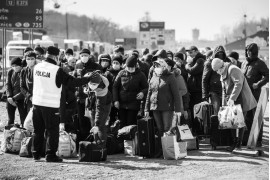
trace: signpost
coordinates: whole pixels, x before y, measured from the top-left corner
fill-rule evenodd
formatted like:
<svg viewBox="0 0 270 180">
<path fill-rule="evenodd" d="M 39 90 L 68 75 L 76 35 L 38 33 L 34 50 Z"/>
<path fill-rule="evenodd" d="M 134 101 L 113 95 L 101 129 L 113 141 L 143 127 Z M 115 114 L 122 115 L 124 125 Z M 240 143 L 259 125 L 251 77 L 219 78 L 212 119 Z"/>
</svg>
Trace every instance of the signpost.
<svg viewBox="0 0 270 180">
<path fill-rule="evenodd" d="M 3 69 L 3 85 L 4 83 L 4 78 L 6 70 L 5 56 L 6 52 L 5 53 L 6 47 L 6 29 L 28 29 L 29 33 L 29 43 L 32 48 L 33 41 L 32 36 L 33 38 L 33 29 L 38 29 L 43 28 L 43 18 L 44 4 L 44 0 L 0 0 L 0 26 L 3 30 L 3 47 L 2 55 Z M 31 31 L 31 36 L 30 34 Z"/>
</svg>

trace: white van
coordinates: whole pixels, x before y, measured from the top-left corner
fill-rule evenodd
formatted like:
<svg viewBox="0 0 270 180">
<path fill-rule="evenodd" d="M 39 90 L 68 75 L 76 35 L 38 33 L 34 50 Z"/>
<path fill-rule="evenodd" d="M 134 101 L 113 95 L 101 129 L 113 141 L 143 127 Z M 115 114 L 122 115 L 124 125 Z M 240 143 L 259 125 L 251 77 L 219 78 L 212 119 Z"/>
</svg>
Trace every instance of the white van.
<svg viewBox="0 0 270 180">
<path fill-rule="evenodd" d="M 25 48 L 30 46 L 29 44 L 29 40 L 22 40 L 18 41 L 9 41 L 6 47 L 6 67 L 10 67 L 10 60 L 11 60 L 15 57 L 19 57 L 23 58 Z M 33 46 L 35 47 L 39 45 L 41 47 L 43 47 L 54 46 L 54 45 L 53 41 L 46 40 L 42 40 L 37 39 L 33 40 Z"/>
</svg>

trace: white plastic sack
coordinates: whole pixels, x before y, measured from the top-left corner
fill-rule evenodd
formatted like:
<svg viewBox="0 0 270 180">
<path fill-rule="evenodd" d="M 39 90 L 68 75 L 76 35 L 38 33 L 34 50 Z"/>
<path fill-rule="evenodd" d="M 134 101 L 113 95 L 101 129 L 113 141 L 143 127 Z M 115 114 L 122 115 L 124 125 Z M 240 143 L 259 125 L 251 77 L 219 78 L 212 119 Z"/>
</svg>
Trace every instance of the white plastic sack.
<svg viewBox="0 0 270 180">
<path fill-rule="evenodd" d="M 33 106 L 29 111 L 26 118 L 25 117 L 24 125 L 23 125 L 25 129 L 26 129 L 31 132 L 35 131 L 34 130 L 33 123 Z"/>
<path fill-rule="evenodd" d="M 245 122 L 244 117 L 241 106 L 240 104 L 232 106 L 227 106 L 221 107 L 218 113 L 219 124 L 219 128 L 222 129 L 234 129 L 241 128 L 246 126 Z"/>
<path fill-rule="evenodd" d="M 1 145 L 1 149 L 3 152 L 18 153 L 20 153 L 19 152 L 21 148 L 21 143 L 23 139 L 24 138 L 30 135 L 24 130 L 19 128 L 13 127 L 9 129 L 7 126 L 4 131 L 4 140 L 2 144 Z"/>
<path fill-rule="evenodd" d="M 163 153 L 164 159 L 170 160 L 174 159 L 176 160 L 181 159 L 187 156 L 187 142 L 177 142 L 176 136 L 174 135 L 169 135 L 163 134 L 165 135 L 161 138 L 162 146 Z"/>
<path fill-rule="evenodd" d="M 135 141 L 133 140 L 124 140 L 124 153 L 128 155 L 134 156 L 135 154 L 136 147 L 135 146 Z"/>
<path fill-rule="evenodd" d="M 59 141 L 58 150 L 56 153 L 58 156 L 63 157 L 67 157 L 65 158 L 72 157 L 76 157 L 77 155 L 76 149 L 76 145 L 75 140 L 72 139 L 73 135 L 71 134 L 69 134 L 65 131 L 60 131 L 59 137 Z"/>
</svg>

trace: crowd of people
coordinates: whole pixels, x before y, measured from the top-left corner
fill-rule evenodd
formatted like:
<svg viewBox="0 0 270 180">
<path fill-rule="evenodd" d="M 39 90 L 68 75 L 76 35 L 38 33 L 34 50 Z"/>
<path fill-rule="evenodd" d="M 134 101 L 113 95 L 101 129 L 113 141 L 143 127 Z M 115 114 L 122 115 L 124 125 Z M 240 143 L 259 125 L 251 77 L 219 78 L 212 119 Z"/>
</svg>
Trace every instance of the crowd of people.
<svg viewBox="0 0 270 180">
<path fill-rule="evenodd" d="M 8 124 L 14 124 L 15 112 L 18 107 L 22 126 L 28 113 L 33 107 L 33 124 L 34 128 L 33 139 L 33 156 L 35 160 L 40 159 L 42 146 L 45 132 L 47 145 L 46 152 L 46 160 L 50 162 L 59 162 L 63 160 L 56 156 L 59 136 L 59 129 L 77 133 L 79 140 L 84 140 L 90 132 L 106 141 L 108 129 L 116 120 L 120 119 L 120 127 L 136 124 L 138 116 L 154 117 L 159 138 L 175 125 L 175 117 L 179 117 L 182 123 L 187 123 L 195 136 L 198 130 L 198 124 L 193 117 L 193 106 L 204 101 L 210 102 L 214 108 L 214 114 L 217 115 L 220 107 L 226 105 L 241 104 L 245 117 L 247 129 L 251 129 L 254 113 L 254 109 L 259 98 L 262 87 L 268 82 L 269 70 L 264 61 L 258 58 L 259 47 L 253 42 L 245 48 L 246 58 L 243 62 L 239 62 L 239 55 L 236 51 L 227 54 L 223 46 L 219 46 L 212 50 L 209 47 L 203 55 L 196 46 L 181 49 L 177 52 L 167 51 L 163 49 L 150 52 L 147 48 L 141 52 L 134 50 L 126 55 L 123 46 L 115 46 L 113 54 L 100 54 L 97 60 L 88 49 L 82 49 L 79 54 L 79 59 L 74 58 L 72 49 L 66 49 L 64 56 L 59 57 L 59 49 L 51 46 L 45 50 L 39 46 L 34 49 L 26 48 L 23 60 L 18 57 L 11 60 L 11 68 L 8 72 L 6 83 L 7 91 L 7 100 Z M 233 129 L 233 143 L 229 150 L 231 151 L 235 148 L 240 148 L 243 138 L 244 128 L 241 128 L 238 136 Z M 257 144 L 259 147 L 262 142 L 262 129 Z"/>
</svg>

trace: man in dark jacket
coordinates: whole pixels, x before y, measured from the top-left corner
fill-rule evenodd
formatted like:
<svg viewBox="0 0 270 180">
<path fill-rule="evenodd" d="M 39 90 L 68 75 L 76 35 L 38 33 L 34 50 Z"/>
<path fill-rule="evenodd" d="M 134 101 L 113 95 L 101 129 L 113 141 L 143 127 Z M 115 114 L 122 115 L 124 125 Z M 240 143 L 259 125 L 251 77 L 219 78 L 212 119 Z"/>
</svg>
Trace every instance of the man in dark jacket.
<svg viewBox="0 0 270 180">
<path fill-rule="evenodd" d="M 17 108 L 19 112 L 20 116 L 21 125 L 23 126 L 27 113 L 26 109 L 24 105 L 24 96 L 20 89 L 20 75 L 22 68 L 22 61 L 19 57 L 12 59 L 10 63 L 11 63 L 12 68 L 8 71 L 7 76 L 6 88 L 7 100 L 6 106 L 8 114 L 8 125 L 13 124 L 14 124 L 15 116 L 15 112 Z"/>
<path fill-rule="evenodd" d="M 193 127 L 194 132 L 196 132 L 196 129 L 198 129 L 198 125 L 195 121 L 194 123 L 193 114 L 193 109 L 194 105 L 199 103 L 202 102 L 202 77 L 205 59 L 205 56 L 201 54 L 196 46 L 192 46 L 187 49 L 186 50 L 192 59 L 188 60 L 186 65 L 185 68 L 187 70 L 188 74 L 187 82 L 188 90 L 190 93 L 190 102 L 189 107 L 191 111 L 191 112 Z"/>
<path fill-rule="evenodd" d="M 85 100 L 87 97 L 87 96 L 83 91 L 83 86 L 79 86 L 81 87 L 78 87 L 75 94 L 77 98 L 77 109 L 79 121 L 79 135 L 81 140 L 86 138 L 89 134 L 90 128 L 91 130 L 91 125 L 90 120 L 86 117 L 85 116 Z M 83 77 L 86 73 L 96 71 L 94 70 L 98 70 L 102 71 L 102 67 L 97 63 L 93 62 L 90 58 L 90 51 L 87 49 L 82 49 L 80 53 L 80 56 L 81 62 L 77 63 L 75 67 L 74 73 L 74 77 Z"/>
<path fill-rule="evenodd" d="M 232 64 L 236 65 L 237 67 L 241 68 L 242 63 L 239 61 L 239 54 L 237 52 L 233 51 L 228 55 L 228 58 L 231 60 Z"/>
<path fill-rule="evenodd" d="M 258 44 L 252 43 L 248 45 L 247 46 L 245 50 L 246 59 L 242 64 L 241 69 L 244 74 L 246 78 L 250 88 L 256 100 L 258 101 L 260 96 L 261 91 L 261 87 L 265 85 L 265 84 L 269 82 L 269 70 L 266 64 L 262 60 L 258 58 L 259 49 L 257 45 Z M 247 114 L 248 120 L 246 121 L 248 130 L 250 131 L 253 121 L 254 113 L 255 110 L 248 112 L 248 116 Z M 257 146 L 261 146 L 262 140 L 262 135 L 263 131 L 261 130 L 264 128 L 261 128 L 257 144 Z"/>
<path fill-rule="evenodd" d="M 186 63 L 185 62 L 184 58 L 184 54 L 180 52 L 176 52 L 178 53 L 175 53 L 174 58 L 175 64 L 176 62 L 176 67 L 180 69 L 181 70 L 181 74 L 183 77 L 186 83 L 187 83 L 188 73 L 186 69 L 185 68 Z"/>
</svg>

